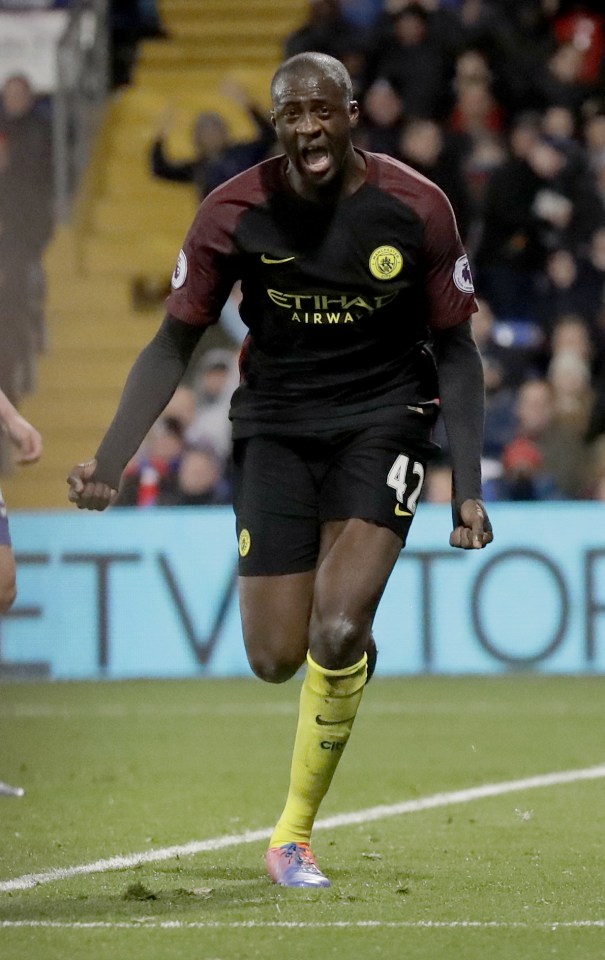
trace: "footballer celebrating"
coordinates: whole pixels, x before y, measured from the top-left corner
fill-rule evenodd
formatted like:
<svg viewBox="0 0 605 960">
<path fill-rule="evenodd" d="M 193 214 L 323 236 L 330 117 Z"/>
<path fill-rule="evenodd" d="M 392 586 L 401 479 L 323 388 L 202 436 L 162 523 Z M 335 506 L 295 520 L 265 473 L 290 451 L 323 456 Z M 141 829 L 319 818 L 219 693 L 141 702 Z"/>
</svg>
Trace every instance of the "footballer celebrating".
<svg viewBox="0 0 605 960">
<path fill-rule="evenodd" d="M 310 843 L 314 820 L 348 740 L 375 655 L 372 626 L 377 606 L 408 534 L 421 493 L 434 424 L 441 412 L 447 431 L 453 466 L 451 546 L 481 550 L 493 537 L 481 496 L 480 464 L 484 406 L 482 364 L 469 327 L 476 306 L 471 275 L 449 202 L 439 188 L 399 161 L 355 149 L 351 136 L 360 115 L 347 71 L 340 62 L 324 54 L 302 53 L 282 63 L 272 80 L 272 121 L 285 153 L 249 169 L 213 191 L 200 206 L 178 257 L 164 322 L 134 363 L 114 418 L 94 458 L 71 469 L 69 499 L 83 509 L 102 510 L 115 500 L 123 469 L 172 395 L 205 328 L 216 322 L 235 281 L 241 280 L 241 316 L 249 331 L 241 353 L 241 381 L 231 403 L 235 468 L 234 495 L 239 553 L 239 593 L 244 640 L 251 669 L 264 680 L 282 683 L 306 663 L 286 804 L 274 830 L 265 859 L 273 881 L 288 887 L 324 887 L 331 883 L 315 862 Z"/>
</svg>

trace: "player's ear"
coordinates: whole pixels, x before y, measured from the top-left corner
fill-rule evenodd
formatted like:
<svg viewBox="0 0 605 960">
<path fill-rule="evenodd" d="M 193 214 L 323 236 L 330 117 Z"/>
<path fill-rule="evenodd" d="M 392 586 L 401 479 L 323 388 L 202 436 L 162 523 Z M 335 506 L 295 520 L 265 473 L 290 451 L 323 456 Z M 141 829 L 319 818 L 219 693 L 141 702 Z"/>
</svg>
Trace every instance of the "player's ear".
<svg viewBox="0 0 605 960">
<path fill-rule="evenodd" d="M 276 119 L 274 110 L 271 110 L 270 113 L 269 118 L 272 125 L 275 130 L 276 128 Z"/>
<path fill-rule="evenodd" d="M 349 102 L 349 111 L 350 123 L 351 127 L 357 126 L 359 119 L 360 114 L 359 105 L 357 101 L 353 100 Z"/>
</svg>

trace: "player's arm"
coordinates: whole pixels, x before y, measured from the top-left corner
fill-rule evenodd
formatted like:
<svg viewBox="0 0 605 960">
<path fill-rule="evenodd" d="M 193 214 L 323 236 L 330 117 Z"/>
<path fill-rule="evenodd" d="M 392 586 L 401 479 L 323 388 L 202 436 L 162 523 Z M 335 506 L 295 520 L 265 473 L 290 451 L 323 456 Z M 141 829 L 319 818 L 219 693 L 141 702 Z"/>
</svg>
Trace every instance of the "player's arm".
<svg viewBox="0 0 605 960">
<path fill-rule="evenodd" d="M 19 450 L 18 462 L 23 464 L 36 462 L 42 454 L 42 438 L 40 434 L 17 410 L 4 393 L 0 389 L 0 423 L 13 443 Z"/>
<path fill-rule="evenodd" d="M 84 509 L 103 510 L 115 500 L 123 469 L 136 452 L 153 424 L 168 404 L 186 369 L 203 329 L 167 315 L 155 336 L 138 356 L 129 374 L 115 415 L 93 459 L 75 466 L 68 476 L 69 500 Z"/>
<path fill-rule="evenodd" d="M 455 326 L 434 332 L 434 347 L 438 368 L 442 413 L 450 447 L 453 471 L 452 503 L 454 528 L 450 537 L 450 545 L 466 549 L 481 549 L 493 540 L 491 525 L 481 498 L 481 459 L 483 443 L 484 413 L 484 386 L 482 362 L 472 335 L 470 319 Z"/>
</svg>

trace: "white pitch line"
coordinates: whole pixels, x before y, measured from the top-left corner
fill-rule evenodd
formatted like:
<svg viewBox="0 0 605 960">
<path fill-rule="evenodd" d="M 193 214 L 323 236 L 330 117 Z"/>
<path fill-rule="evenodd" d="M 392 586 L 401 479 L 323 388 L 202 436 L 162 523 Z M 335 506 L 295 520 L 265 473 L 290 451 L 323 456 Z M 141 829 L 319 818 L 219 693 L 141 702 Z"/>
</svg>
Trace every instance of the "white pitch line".
<svg viewBox="0 0 605 960">
<path fill-rule="evenodd" d="M 316 830 L 337 828 L 357 824 L 363 824 L 395 816 L 418 812 L 526 790 L 605 778 L 605 764 L 587 768 L 556 772 L 515 780 L 483 785 L 445 793 L 440 793 L 391 805 L 382 805 L 320 819 L 315 825 Z M 27 889 L 44 884 L 68 879 L 78 875 L 116 871 L 134 867 L 147 863 L 153 863 L 268 839 L 272 833 L 272 827 L 198 841 L 127 855 L 120 855 L 70 867 L 50 869 L 46 872 L 27 874 L 10 880 L 0 881 L 0 893 Z"/>
<path fill-rule="evenodd" d="M 549 921 L 533 923 L 521 921 L 474 921 L 470 920 L 448 921 L 427 920 L 411 921 L 335 921 L 319 922 L 308 921 L 162 921 L 141 919 L 137 921 L 43 921 L 30 920 L 18 921 L 0 921 L 0 929 L 26 928 L 89 929 L 153 929 L 176 930 L 199 929 L 238 929 L 265 928 L 326 929 L 330 928 L 347 929 L 415 928 L 420 929 L 543 929 L 548 930 L 590 928 L 605 928 L 605 920 Z"/>
</svg>

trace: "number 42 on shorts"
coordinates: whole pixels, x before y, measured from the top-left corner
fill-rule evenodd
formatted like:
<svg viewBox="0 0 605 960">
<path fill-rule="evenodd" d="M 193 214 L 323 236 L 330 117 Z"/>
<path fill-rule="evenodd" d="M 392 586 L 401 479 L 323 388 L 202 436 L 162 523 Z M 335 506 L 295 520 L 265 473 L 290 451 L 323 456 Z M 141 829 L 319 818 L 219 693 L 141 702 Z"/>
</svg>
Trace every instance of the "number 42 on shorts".
<svg viewBox="0 0 605 960">
<path fill-rule="evenodd" d="M 425 474 L 425 470 L 423 464 L 417 461 L 411 461 L 406 454 L 399 454 L 392 465 L 388 473 L 386 482 L 388 486 L 395 490 L 397 499 L 395 510 L 396 516 L 413 516 L 416 510 L 417 502 L 421 492 Z"/>
</svg>

